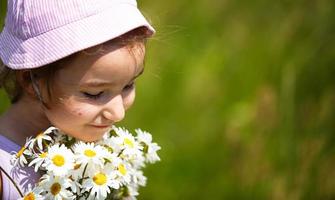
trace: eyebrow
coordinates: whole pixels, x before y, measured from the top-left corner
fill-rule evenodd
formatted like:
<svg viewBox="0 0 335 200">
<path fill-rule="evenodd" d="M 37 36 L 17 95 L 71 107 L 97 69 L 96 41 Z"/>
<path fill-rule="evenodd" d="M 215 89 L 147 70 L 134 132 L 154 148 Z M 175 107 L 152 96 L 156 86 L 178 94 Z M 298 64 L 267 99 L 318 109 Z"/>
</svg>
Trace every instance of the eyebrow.
<svg viewBox="0 0 335 200">
<path fill-rule="evenodd" d="M 101 87 L 109 85 L 111 85 L 111 83 L 110 82 L 100 81 L 94 81 L 90 82 L 84 83 L 81 85 L 84 87 Z M 142 67 L 141 71 L 134 76 L 129 82 L 132 82 L 133 81 L 142 74 L 143 74 L 144 70 L 144 67 Z"/>
</svg>

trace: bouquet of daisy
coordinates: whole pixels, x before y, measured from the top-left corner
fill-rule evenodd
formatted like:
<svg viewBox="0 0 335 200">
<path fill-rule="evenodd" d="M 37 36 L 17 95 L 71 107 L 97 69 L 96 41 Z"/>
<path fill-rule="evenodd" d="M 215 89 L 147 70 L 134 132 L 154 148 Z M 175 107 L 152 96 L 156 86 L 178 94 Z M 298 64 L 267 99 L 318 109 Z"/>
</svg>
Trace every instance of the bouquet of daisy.
<svg viewBox="0 0 335 200">
<path fill-rule="evenodd" d="M 12 161 L 14 166 L 21 167 L 27 166 L 34 167 L 35 172 L 40 172 L 42 175 L 36 186 L 21 199 L 69 199 L 73 200 L 90 199 L 136 199 L 139 187 L 146 185 L 146 178 L 141 170 L 147 163 L 153 163 L 160 160 L 157 152 L 160 148 L 157 144 L 152 142 L 152 137 L 150 133 L 136 129 L 137 136 L 133 136 L 129 131 L 124 128 L 113 127 L 105 133 L 102 140 L 92 143 L 79 141 L 63 133 L 55 127 L 51 127 L 34 138 L 29 138 L 26 143 L 20 151 L 13 155 Z"/>
</svg>

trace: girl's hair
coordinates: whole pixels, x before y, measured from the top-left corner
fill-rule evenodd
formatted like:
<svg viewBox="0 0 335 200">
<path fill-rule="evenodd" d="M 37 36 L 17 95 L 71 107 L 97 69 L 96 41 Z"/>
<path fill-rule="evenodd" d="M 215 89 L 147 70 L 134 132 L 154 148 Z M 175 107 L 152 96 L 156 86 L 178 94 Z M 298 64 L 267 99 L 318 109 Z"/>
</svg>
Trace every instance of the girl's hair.
<svg viewBox="0 0 335 200">
<path fill-rule="evenodd" d="M 0 88 L 4 88 L 4 89 L 9 97 L 12 104 L 16 103 L 22 96 L 24 92 L 22 84 L 31 84 L 31 78 L 27 72 L 22 81 L 17 80 L 17 74 L 22 70 L 14 70 L 6 66 L 0 59 Z M 102 44 L 102 47 L 105 45 L 113 45 L 126 46 L 129 52 L 136 61 L 135 54 L 137 54 L 139 50 L 143 53 L 147 38 L 151 35 L 146 27 L 139 27 L 120 36 L 116 38 Z M 64 58 L 44 66 L 33 69 L 31 69 L 32 74 L 38 79 L 42 79 L 45 81 L 49 99 L 51 99 L 52 91 L 52 83 L 55 75 L 58 70 L 65 66 L 65 64 L 72 60 L 79 52 L 78 52 Z M 86 52 L 84 50 L 80 52 Z M 99 53 L 98 51 L 94 53 Z M 100 50 L 103 50 L 101 47 Z"/>
</svg>

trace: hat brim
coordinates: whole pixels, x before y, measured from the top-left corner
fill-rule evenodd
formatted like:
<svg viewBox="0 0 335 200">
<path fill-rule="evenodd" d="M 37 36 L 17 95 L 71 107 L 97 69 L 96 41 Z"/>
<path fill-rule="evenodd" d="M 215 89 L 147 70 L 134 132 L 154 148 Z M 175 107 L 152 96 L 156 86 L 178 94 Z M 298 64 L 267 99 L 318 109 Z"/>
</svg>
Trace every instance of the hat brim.
<svg viewBox="0 0 335 200">
<path fill-rule="evenodd" d="M 150 37 L 155 31 L 151 25 L 147 21 L 136 6 L 124 3 L 113 6 L 99 13 L 52 30 L 39 35 L 35 37 L 24 40 L 16 37 L 11 34 L 5 29 L 3 30 L 0 43 L 0 52 L 2 60 L 7 66 L 13 69 L 28 69 L 40 67 L 63 58 L 74 53 L 85 49 L 105 42 L 115 38 L 136 28 L 144 26 L 149 30 L 148 33 Z"/>
</svg>

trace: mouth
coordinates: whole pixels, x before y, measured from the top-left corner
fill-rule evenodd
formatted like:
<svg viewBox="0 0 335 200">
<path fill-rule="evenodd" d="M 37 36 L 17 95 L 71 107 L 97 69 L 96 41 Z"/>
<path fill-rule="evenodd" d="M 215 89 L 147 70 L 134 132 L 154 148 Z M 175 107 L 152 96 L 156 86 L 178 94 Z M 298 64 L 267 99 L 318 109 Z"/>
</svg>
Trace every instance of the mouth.
<svg viewBox="0 0 335 200">
<path fill-rule="evenodd" d="M 92 127 L 101 129 L 105 129 L 111 127 L 111 125 L 91 125 Z"/>
</svg>

